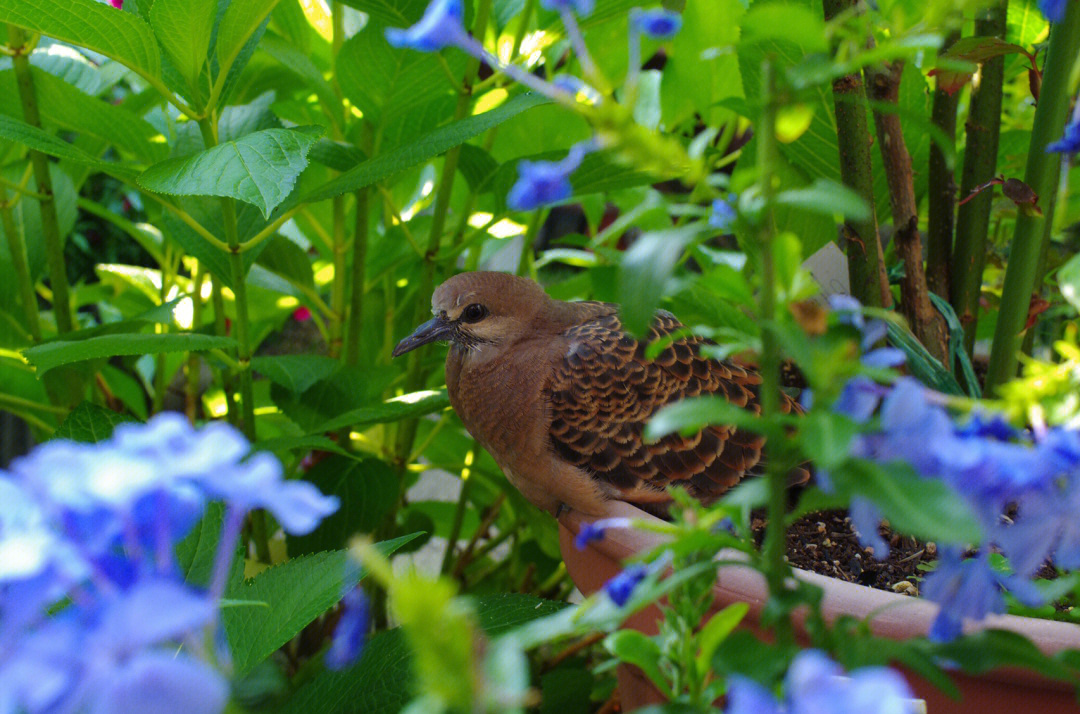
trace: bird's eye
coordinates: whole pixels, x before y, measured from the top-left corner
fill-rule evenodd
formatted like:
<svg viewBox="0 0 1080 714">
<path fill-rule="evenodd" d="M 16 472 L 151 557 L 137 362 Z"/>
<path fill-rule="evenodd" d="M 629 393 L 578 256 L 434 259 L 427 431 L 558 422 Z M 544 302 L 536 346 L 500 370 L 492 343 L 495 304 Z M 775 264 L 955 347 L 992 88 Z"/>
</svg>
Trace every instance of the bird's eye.
<svg viewBox="0 0 1080 714">
<path fill-rule="evenodd" d="M 478 303 L 474 303 L 467 306 L 462 312 L 461 319 L 465 322 L 470 323 L 474 323 L 479 321 L 486 317 L 488 313 L 487 309 L 482 305 Z"/>
</svg>

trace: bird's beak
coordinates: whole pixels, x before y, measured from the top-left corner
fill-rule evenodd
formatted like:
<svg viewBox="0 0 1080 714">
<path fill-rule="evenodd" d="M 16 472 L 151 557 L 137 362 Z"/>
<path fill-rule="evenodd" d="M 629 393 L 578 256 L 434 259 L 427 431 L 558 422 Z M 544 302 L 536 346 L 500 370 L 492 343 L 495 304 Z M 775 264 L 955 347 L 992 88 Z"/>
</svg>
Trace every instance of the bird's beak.
<svg viewBox="0 0 1080 714">
<path fill-rule="evenodd" d="M 417 327 L 412 334 L 400 341 L 392 352 L 392 357 L 397 357 L 421 346 L 432 342 L 449 339 L 454 329 L 454 325 L 439 315 Z"/>
</svg>

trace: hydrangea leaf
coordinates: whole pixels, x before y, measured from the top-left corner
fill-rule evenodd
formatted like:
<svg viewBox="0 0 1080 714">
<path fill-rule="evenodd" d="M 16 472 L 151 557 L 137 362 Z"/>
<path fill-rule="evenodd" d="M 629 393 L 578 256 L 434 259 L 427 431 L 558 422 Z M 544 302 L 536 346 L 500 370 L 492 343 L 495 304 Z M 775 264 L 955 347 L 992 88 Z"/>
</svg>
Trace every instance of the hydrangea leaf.
<svg viewBox="0 0 1080 714">
<path fill-rule="evenodd" d="M 161 63 L 159 45 L 148 24 L 137 14 L 119 11 L 95 0 L 0 0 L 0 22 L 8 23 L 95 51 L 120 62 L 154 83 L 160 85 Z"/>
<path fill-rule="evenodd" d="M 219 72 L 228 72 L 249 39 L 270 14 L 278 0 L 250 0 L 246 2 L 231 2 L 226 10 L 217 32 L 216 54 L 219 66 Z"/>
<path fill-rule="evenodd" d="M 217 0 L 156 0 L 149 12 L 151 26 L 167 57 L 184 78 L 191 89 L 195 88 L 207 58 L 210 39 L 217 12 Z M 248 3 L 234 3 L 241 6 Z"/>
<path fill-rule="evenodd" d="M 42 343 L 26 349 L 23 353 L 26 358 L 37 370 L 38 376 L 58 366 L 92 359 L 126 355 L 137 355 L 189 351 L 200 351 L 234 346 L 236 342 L 232 338 L 192 333 L 160 334 L 129 334 L 104 335 L 83 339 L 59 340 Z"/>
<path fill-rule="evenodd" d="M 264 571 L 251 580 L 226 592 L 228 597 L 239 600 L 265 602 L 269 607 L 243 607 L 226 609 L 222 615 L 236 673 L 243 675 L 291 639 L 316 618 L 340 600 L 347 586 L 354 584 L 363 576 L 363 570 L 354 570 L 350 578 L 347 574 L 349 569 L 346 551 L 332 551 L 299 557 Z M 386 556 L 421 534 L 415 533 L 379 543 L 376 547 Z"/>
<path fill-rule="evenodd" d="M 290 193 L 299 175 L 308 164 L 307 154 L 322 133 L 322 128 L 310 126 L 291 129 L 269 129 L 253 133 L 192 155 L 170 159 L 151 166 L 138 179 L 138 183 L 147 190 L 170 195 L 193 195 L 231 197 L 256 206 L 267 216 Z"/>
<path fill-rule="evenodd" d="M 88 443 L 97 443 L 110 437 L 115 426 L 120 423 L 131 421 L 131 417 L 123 415 L 101 406 L 84 401 L 71 411 L 54 433 L 54 438 L 66 439 Z"/>
<path fill-rule="evenodd" d="M 0 138 L 16 142 L 55 158 L 69 160 L 82 165 L 89 166 L 105 173 L 123 179 L 130 179 L 138 171 L 116 162 L 102 160 L 88 154 L 77 147 L 41 129 L 9 116 L 0 114 Z"/>
</svg>

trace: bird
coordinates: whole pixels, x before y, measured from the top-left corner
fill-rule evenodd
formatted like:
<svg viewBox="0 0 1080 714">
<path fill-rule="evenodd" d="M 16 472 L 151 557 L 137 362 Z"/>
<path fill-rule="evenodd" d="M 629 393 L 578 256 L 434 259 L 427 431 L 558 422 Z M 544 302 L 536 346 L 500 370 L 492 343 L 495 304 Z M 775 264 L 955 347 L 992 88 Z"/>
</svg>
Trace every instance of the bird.
<svg viewBox="0 0 1080 714">
<path fill-rule="evenodd" d="M 603 513 L 606 500 L 622 500 L 658 515 L 665 515 L 673 499 L 667 486 L 681 486 L 702 503 L 710 503 L 761 466 L 764 436 L 731 426 L 711 425 L 688 437 L 675 432 L 650 443 L 644 436 L 645 425 L 662 407 L 686 398 L 715 394 L 740 407 L 759 413 L 760 374 L 746 366 L 705 356 L 701 348 L 709 342 L 690 333 L 670 311 L 658 310 L 642 340 L 624 330 L 617 304 L 593 301 L 564 301 L 551 298 L 536 281 L 506 273 L 481 271 L 456 274 L 437 287 L 430 298 L 434 317 L 395 345 L 394 358 L 433 342 L 449 342 L 445 372 L 449 401 L 468 432 L 490 453 L 511 482 L 532 504 L 558 517 L 568 508 L 592 517 Z M 800 411 L 797 402 L 781 392 L 781 408 L 788 413 Z M 669 342 L 654 357 L 647 354 L 647 345 L 658 339 Z M 805 482 L 810 473 L 801 467 L 789 475 L 789 482 Z"/>
</svg>

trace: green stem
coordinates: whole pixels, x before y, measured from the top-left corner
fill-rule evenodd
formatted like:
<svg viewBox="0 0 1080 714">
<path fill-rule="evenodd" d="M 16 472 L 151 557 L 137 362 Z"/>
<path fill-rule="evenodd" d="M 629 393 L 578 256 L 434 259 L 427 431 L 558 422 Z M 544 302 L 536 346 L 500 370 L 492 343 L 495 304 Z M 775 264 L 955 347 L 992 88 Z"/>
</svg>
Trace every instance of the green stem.
<svg viewBox="0 0 1080 714">
<path fill-rule="evenodd" d="M 14 408 L 29 409 L 64 416 L 70 411 L 66 408 L 43 403 L 0 392 L 0 404 Z"/>
<path fill-rule="evenodd" d="M 1068 93 L 1069 76 L 1080 46 L 1080 2 L 1068 2 L 1063 21 L 1052 26 L 1039 101 L 1035 114 L 1024 180 L 1039 197 L 1043 214 L 1023 209 L 1017 219 L 1005 276 L 1000 310 L 993 340 L 985 389 L 986 394 L 993 395 L 997 387 L 1016 376 L 1017 354 L 1028 313 L 1031 295 L 1034 288 L 1038 261 L 1053 221 L 1062 154 L 1047 153 L 1046 145 L 1062 136 L 1067 116 L 1070 97 Z"/>
<path fill-rule="evenodd" d="M 536 237 L 548 212 L 542 208 L 534 211 L 530 217 L 524 236 L 516 274 L 522 276 L 535 278 L 535 268 L 533 258 L 533 251 L 536 241 Z"/>
<path fill-rule="evenodd" d="M 988 231 L 994 191 L 984 190 L 959 207 L 951 264 L 950 301 L 965 331 L 965 347 L 970 355 L 973 349 L 979 313 L 979 301 L 985 264 Z M 1004 56 L 986 60 L 982 66 L 980 84 L 972 89 L 969 113 L 965 128 L 966 146 L 961 178 L 960 199 L 965 199 L 978 187 L 987 183 L 995 175 L 1001 122 Z M 1003 1 L 981 12 L 975 23 L 975 35 L 1005 38 L 1007 2 Z"/>
<path fill-rule="evenodd" d="M 356 216 L 352 252 L 351 291 L 346 334 L 345 353 L 345 364 L 354 365 L 359 361 L 360 346 L 363 324 L 363 315 L 365 288 L 365 272 L 369 235 L 369 190 L 365 188 L 356 191 Z"/>
<path fill-rule="evenodd" d="M 425 254 L 414 314 L 414 324 L 422 323 L 429 312 L 427 299 L 434 287 L 435 261 L 445 227 L 460 150 L 460 146 L 455 146 L 446 153 L 440 177 Z M 453 117 L 455 122 L 468 116 L 472 95 L 472 89 L 479 67 L 479 60 L 471 56 L 468 61 Z M 403 461 L 410 452 L 418 424 L 418 419 L 407 419 L 399 425 L 394 452 Z M 418 354 L 414 352 L 409 355 L 404 391 L 411 392 L 420 389 L 425 379 Z M 473 31 L 474 36 L 484 38 L 493 0 L 481 0 L 478 6 Z"/>
<path fill-rule="evenodd" d="M 75 322 L 71 306 L 68 281 L 64 259 L 62 238 L 56 211 L 55 199 L 47 157 L 40 152 L 29 150 L 38 192 L 42 197 L 38 199 L 41 216 L 41 227 L 53 296 L 53 305 L 58 332 L 64 334 L 74 329 Z M 8 24 L 9 45 L 13 53 L 13 62 L 25 123 L 40 129 L 41 124 L 33 78 L 30 67 L 25 35 L 22 29 Z"/>
<path fill-rule="evenodd" d="M 334 277 L 331 289 L 330 313 L 328 326 L 330 339 L 328 346 L 329 355 L 335 358 L 342 354 L 344 325 L 348 280 L 346 273 L 347 251 L 345 225 L 345 195 L 339 195 L 332 198 L 332 251 L 334 270 Z M 340 2 L 332 2 L 332 49 L 334 57 L 337 58 L 344 43 L 344 5 Z M 335 91 L 341 96 L 335 75 Z M 341 136 L 333 137 L 339 141 Z"/>
<path fill-rule="evenodd" d="M 758 319 L 762 327 L 762 349 L 760 364 L 762 381 L 760 393 L 761 410 L 760 417 L 765 424 L 779 411 L 781 353 L 774 327 L 776 316 L 776 281 L 773 251 L 774 224 L 773 219 L 774 178 L 778 164 L 778 150 L 775 132 L 777 109 L 774 71 L 771 63 L 767 59 L 762 66 L 761 83 L 764 105 L 758 132 L 758 179 L 764 208 L 757 246 L 762 273 Z M 777 457 L 780 452 L 780 440 L 771 438 L 766 442 L 764 457 L 769 494 L 768 509 L 768 523 L 764 546 L 765 573 L 771 596 L 776 597 L 785 590 L 788 567 L 785 561 L 786 532 L 785 527 L 786 493 L 786 476 Z M 777 622 L 777 639 L 782 643 L 790 641 L 790 620 L 783 618 Z"/>
<path fill-rule="evenodd" d="M 843 183 L 860 195 L 870 209 L 870 217 L 863 221 L 845 221 L 843 228 L 843 243 L 848 260 L 851 293 L 865 305 L 880 307 L 891 307 L 891 300 L 875 214 L 870 137 L 867 121 L 866 100 L 862 79 L 857 72 L 836 78 L 832 83 L 837 129 L 841 175 Z M 829 20 L 854 8 L 855 0 L 823 0 L 825 20 Z"/>
<path fill-rule="evenodd" d="M 200 370 L 201 363 L 199 355 L 193 352 L 188 354 L 186 370 L 185 395 L 185 413 L 189 420 L 194 423 L 198 413 Z M 203 314 L 204 304 L 202 297 L 202 286 L 206 276 L 203 264 L 200 260 L 196 265 L 195 271 L 192 281 L 191 299 L 193 304 L 192 313 L 192 329 L 197 330 L 201 327 Z"/>
<path fill-rule="evenodd" d="M 0 221 L 7 239 L 18 289 L 27 325 L 34 343 L 42 339 L 37 300 L 27 258 L 24 235 L 15 222 L 8 202 L 6 189 L 0 187 Z"/>
<path fill-rule="evenodd" d="M 949 295 L 950 268 L 949 261 L 953 243 L 954 217 L 956 189 L 953 167 L 944 150 L 936 141 L 931 141 L 929 158 L 927 232 L 927 261 L 926 276 L 929 290 L 941 296 Z M 951 154 L 955 153 L 957 109 L 959 97 L 957 92 L 949 93 L 941 88 L 941 77 L 936 77 L 932 103 L 931 120 L 949 141 Z M 959 39 L 959 33 L 955 33 L 946 39 L 942 49 L 947 49 Z"/>
<path fill-rule="evenodd" d="M 440 574 L 445 576 L 449 573 L 456 546 L 460 536 L 465 510 L 468 502 L 468 498 L 473 480 L 466 477 L 467 465 L 463 470 L 461 487 L 456 505 L 449 535 L 440 568 Z M 467 453 L 472 454 L 474 458 L 479 447 L 477 442 L 473 440 L 472 445 Z"/>
<path fill-rule="evenodd" d="M 212 292 L 211 297 L 214 310 L 214 319 L 215 333 L 219 336 L 227 336 L 227 329 L 223 293 L 220 279 L 212 276 Z M 226 402 L 226 419 L 232 426 L 238 426 L 239 417 L 234 400 L 230 373 L 226 372 L 219 375 L 219 380 Z"/>
</svg>

